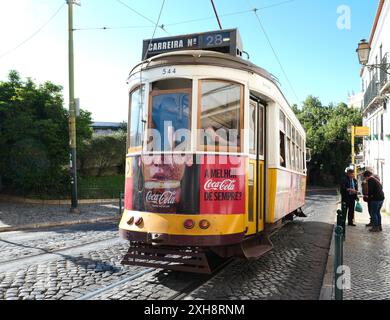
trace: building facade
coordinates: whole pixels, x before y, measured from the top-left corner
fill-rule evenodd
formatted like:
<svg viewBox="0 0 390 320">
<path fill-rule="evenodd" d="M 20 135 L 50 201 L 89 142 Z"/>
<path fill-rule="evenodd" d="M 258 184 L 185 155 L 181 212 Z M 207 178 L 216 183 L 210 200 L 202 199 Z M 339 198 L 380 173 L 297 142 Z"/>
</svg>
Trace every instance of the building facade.
<svg viewBox="0 0 390 320">
<path fill-rule="evenodd" d="M 381 68 L 374 68 L 364 67 L 361 72 L 362 86 L 364 96 L 362 105 L 363 121 L 364 126 L 370 127 L 370 137 L 366 138 L 363 144 L 364 164 L 373 168 L 375 172 L 382 180 L 386 199 L 384 207 L 390 213 L 390 115 L 389 111 L 390 101 L 390 77 L 387 73 L 390 69 L 386 71 L 386 64 L 390 63 L 390 0 L 380 0 L 376 16 L 371 33 L 369 42 L 371 49 L 369 57 L 368 65 L 381 65 Z"/>
<path fill-rule="evenodd" d="M 122 128 L 126 128 L 126 127 L 123 123 L 111 122 L 93 122 L 92 125 L 93 133 L 96 135 L 109 135 L 114 133 L 118 131 Z"/>
<path fill-rule="evenodd" d="M 360 109 L 362 108 L 363 96 L 364 98 L 363 92 L 359 92 L 358 94 L 354 94 L 349 96 L 348 99 L 348 106 L 349 108 Z"/>
</svg>

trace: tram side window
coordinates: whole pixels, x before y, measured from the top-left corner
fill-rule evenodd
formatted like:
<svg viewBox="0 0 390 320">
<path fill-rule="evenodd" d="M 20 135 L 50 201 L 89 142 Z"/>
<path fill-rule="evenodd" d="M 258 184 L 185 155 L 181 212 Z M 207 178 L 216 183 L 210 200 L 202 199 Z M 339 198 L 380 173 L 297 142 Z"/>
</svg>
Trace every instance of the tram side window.
<svg viewBox="0 0 390 320">
<path fill-rule="evenodd" d="M 286 130 L 285 124 L 286 118 L 283 112 L 280 109 L 279 113 L 280 113 L 279 117 L 280 137 L 280 156 L 279 154 L 280 160 L 280 166 L 287 168 L 286 167 L 286 148 L 285 143 L 286 139 L 285 134 L 285 128 Z"/>
<path fill-rule="evenodd" d="M 210 80 L 202 80 L 200 86 L 200 103 L 198 119 L 199 139 L 199 149 L 202 151 L 220 151 L 241 152 L 241 131 L 243 127 L 243 86 L 239 84 L 226 81 Z"/>
<path fill-rule="evenodd" d="M 249 138 L 249 143 L 250 153 L 252 154 L 256 154 L 256 137 L 255 139 L 257 112 L 257 103 L 251 100 L 249 108 L 250 118 Z"/>
<path fill-rule="evenodd" d="M 260 156 L 264 156 L 264 128 L 265 124 L 264 115 L 264 108 L 263 106 L 259 106 L 259 154 Z"/>
<path fill-rule="evenodd" d="M 136 148 L 141 146 L 142 142 L 143 124 L 142 119 L 143 105 L 145 100 L 144 91 L 144 87 L 140 87 L 130 93 L 129 121 L 128 136 L 128 148 Z"/>
</svg>

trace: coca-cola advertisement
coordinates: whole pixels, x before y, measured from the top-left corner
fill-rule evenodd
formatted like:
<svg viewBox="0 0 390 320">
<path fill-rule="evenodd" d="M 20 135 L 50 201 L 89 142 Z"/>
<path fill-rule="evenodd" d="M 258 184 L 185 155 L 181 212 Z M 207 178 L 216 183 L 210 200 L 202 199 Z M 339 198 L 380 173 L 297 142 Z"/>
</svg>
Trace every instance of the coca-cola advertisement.
<svg viewBox="0 0 390 320">
<path fill-rule="evenodd" d="M 136 156 L 132 162 L 132 178 L 126 181 L 127 184 L 131 184 L 132 188 L 126 186 L 126 190 L 132 190 L 132 194 L 126 194 L 126 197 L 131 197 L 132 201 L 125 202 L 131 204 L 131 208 L 125 209 L 144 212 L 174 214 L 195 214 L 199 213 L 199 168 L 195 165 L 193 156 L 183 156 L 161 155 L 154 155 L 152 156 Z"/>
<path fill-rule="evenodd" d="M 238 157 L 229 157 L 230 160 L 234 159 L 234 161 L 230 161 L 222 162 L 218 156 L 214 164 L 205 157 L 204 162 L 201 166 L 200 176 L 200 214 L 243 214 L 245 211 L 245 169 L 243 159 Z"/>
<path fill-rule="evenodd" d="M 244 159 L 235 156 L 233 161 L 221 161 L 221 157 L 192 156 L 154 155 L 152 156 L 133 156 L 131 163 L 131 177 L 126 179 L 126 209 L 136 211 L 164 214 L 241 214 L 245 212 L 245 180 Z"/>
</svg>

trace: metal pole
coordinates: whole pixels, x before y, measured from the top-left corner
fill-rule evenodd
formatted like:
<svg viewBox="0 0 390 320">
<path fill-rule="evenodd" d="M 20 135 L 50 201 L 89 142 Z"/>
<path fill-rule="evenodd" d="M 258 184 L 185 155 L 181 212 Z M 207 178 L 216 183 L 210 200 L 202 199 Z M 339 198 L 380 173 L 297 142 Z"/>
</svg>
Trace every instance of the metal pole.
<svg viewBox="0 0 390 320">
<path fill-rule="evenodd" d="M 352 163 L 354 166 L 355 177 L 357 177 L 357 167 L 355 163 L 355 126 L 352 126 L 351 141 Z"/>
<path fill-rule="evenodd" d="M 214 3 L 214 0 L 211 0 L 212 6 L 217 20 L 220 30 L 222 30 L 223 29 L 218 15 L 216 7 Z"/>
<path fill-rule="evenodd" d="M 335 232 L 335 255 L 334 268 L 335 278 L 334 276 L 335 282 L 335 300 L 343 300 L 343 288 L 338 286 L 341 284 L 342 285 L 341 281 L 339 281 L 339 277 L 343 275 L 338 273 L 339 267 L 344 265 L 343 264 L 343 229 L 341 226 L 337 226 Z"/>
<path fill-rule="evenodd" d="M 71 206 L 70 211 L 73 213 L 79 213 L 78 205 L 77 192 L 77 174 L 76 151 L 76 115 L 75 110 L 74 87 L 74 65 L 73 42 L 73 0 L 67 0 L 68 8 L 68 21 L 69 49 L 69 134 L 70 156 L 70 168 L 71 190 Z"/>
</svg>

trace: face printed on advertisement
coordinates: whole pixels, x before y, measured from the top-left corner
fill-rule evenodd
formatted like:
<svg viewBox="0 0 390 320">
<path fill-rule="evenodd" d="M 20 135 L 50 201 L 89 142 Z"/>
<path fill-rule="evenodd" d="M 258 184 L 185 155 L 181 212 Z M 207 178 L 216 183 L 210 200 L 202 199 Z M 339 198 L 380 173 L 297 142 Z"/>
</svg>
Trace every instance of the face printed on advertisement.
<svg viewBox="0 0 390 320">
<path fill-rule="evenodd" d="M 192 166 L 192 156 L 186 158 L 181 156 L 167 155 L 157 155 L 153 156 L 144 156 L 142 159 L 142 168 L 144 179 L 145 199 L 145 209 L 150 212 L 165 213 L 176 213 L 181 199 L 181 183 L 187 166 Z"/>
</svg>

